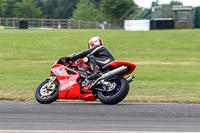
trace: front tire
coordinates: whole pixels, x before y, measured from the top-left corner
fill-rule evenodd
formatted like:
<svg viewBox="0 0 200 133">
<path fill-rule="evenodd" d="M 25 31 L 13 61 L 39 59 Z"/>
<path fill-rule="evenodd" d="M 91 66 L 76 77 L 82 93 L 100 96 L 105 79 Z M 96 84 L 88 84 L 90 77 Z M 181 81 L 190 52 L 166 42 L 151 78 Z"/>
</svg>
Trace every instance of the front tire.
<svg viewBox="0 0 200 133">
<path fill-rule="evenodd" d="M 123 77 L 119 76 L 114 76 L 116 77 L 113 77 L 107 80 L 107 81 L 111 82 L 115 82 L 117 84 L 115 88 L 111 91 L 98 91 L 97 94 L 100 101 L 101 102 L 104 104 L 116 104 L 122 101 L 127 95 L 129 91 L 129 84 L 127 80 Z"/>
<path fill-rule="evenodd" d="M 49 104 L 53 102 L 58 99 L 59 87 L 59 83 L 57 81 L 53 83 L 55 89 L 54 91 L 52 90 L 47 90 L 49 89 L 45 86 L 48 85 L 49 81 L 50 80 L 45 80 L 47 81 L 42 82 L 36 90 L 35 94 L 35 98 L 39 103 L 44 104 Z"/>
</svg>

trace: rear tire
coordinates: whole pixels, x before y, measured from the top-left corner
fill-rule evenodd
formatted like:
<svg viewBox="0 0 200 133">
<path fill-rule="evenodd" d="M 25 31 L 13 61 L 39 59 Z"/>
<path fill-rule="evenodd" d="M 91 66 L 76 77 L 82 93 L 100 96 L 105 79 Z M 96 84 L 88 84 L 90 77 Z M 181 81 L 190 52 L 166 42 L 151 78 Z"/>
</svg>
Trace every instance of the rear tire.
<svg viewBox="0 0 200 133">
<path fill-rule="evenodd" d="M 108 92 L 102 91 L 98 91 L 97 94 L 100 101 L 101 102 L 104 104 L 116 104 L 122 101 L 127 95 L 129 91 L 129 84 L 127 80 L 123 77 L 119 76 L 114 76 L 116 77 L 113 77 L 107 80 L 107 81 L 112 82 L 118 83 L 117 84 L 117 86 L 113 90 L 109 92 L 107 91 Z"/>
<path fill-rule="evenodd" d="M 49 104 L 53 102 L 58 99 L 59 87 L 59 82 L 56 86 L 56 90 L 55 91 L 47 92 L 47 95 L 49 92 L 49 95 L 48 96 L 44 96 L 40 93 L 43 93 L 41 92 L 42 90 L 40 89 L 45 88 L 44 86 L 48 84 L 49 80 L 45 80 L 47 81 L 42 82 L 36 90 L 35 94 L 35 98 L 39 103 L 44 104 Z M 48 91 L 47 89 L 46 91 Z M 45 92 L 45 89 L 44 90 Z"/>
</svg>

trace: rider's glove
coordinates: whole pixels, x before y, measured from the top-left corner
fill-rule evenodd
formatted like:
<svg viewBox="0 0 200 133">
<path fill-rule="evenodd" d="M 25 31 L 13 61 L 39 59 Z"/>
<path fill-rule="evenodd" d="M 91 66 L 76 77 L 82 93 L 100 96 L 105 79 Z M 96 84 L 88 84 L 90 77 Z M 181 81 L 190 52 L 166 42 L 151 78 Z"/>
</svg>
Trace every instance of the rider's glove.
<svg viewBox="0 0 200 133">
<path fill-rule="evenodd" d="M 76 54 L 72 54 L 72 55 L 61 58 L 61 60 L 64 64 L 73 60 L 75 55 Z"/>
<path fill-rule="evenodd" d="M 62 57 L 61 60 L 63 64 L 67 63 L 66 59 L 64 58 L 66 57 Z"/>
<path fill-rule="evenodd" d="M 66 61 L 71 61 L 73 59 L 72 56 L 68 56 L 64 57 Z"/>
</svg>

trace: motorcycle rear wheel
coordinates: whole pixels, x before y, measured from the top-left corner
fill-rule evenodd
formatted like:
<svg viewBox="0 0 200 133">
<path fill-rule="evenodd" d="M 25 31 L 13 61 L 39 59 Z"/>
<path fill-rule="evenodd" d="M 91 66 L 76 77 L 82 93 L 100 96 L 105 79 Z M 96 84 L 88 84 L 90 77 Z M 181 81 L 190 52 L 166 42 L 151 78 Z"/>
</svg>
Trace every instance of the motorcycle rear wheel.
<svg viewBox="0 0 200 133">
<path fill-rule="evenodd" d="M 107 81 L 111 82 L 115 82 L 117 84 L 115 88 L 111 91 L 98 91 L 97 94 L 100 101 L 101 102 L 104 104 L 116 104 L 122 101 L 127 95 L 129 91 L 129 84 L 127 80 L 123 77 L 119 76 L 115 76 L 113 77 L 108 79 Z"/>
<path fill-rule="evenodd" d="M 54 91 L 49 91 L 46 87 L 46 91 L 45 88 L 45 86 L 48 84 L 49 80 L 44 80 L 46 81 L 42 82 L 36 90 L 35 94 L 35 98 L 39 103 L 44 104 L 49 104 L 57 100 L 58 98 L 59 88 L 59 84 L 58 81 L 56 85 L 54 82 L 53 84 L 55 84 L 56 90 Z"/>
</svg>

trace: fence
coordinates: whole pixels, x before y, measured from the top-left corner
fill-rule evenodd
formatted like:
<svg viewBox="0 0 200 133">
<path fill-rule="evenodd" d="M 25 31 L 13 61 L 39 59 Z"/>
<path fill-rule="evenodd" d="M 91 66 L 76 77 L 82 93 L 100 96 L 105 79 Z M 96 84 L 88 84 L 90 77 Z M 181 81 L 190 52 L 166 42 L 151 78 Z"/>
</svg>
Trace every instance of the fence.
<svg viewBox="0 0 200 133">
<path fill-rule="evenodd" d="M 28 27 L 37 28 L 41 27 L 48 28 L 55 28 L 72 29 L 118 29 L 121 27 L 115 25 L 102 23 L 96 22 L 84 21 L 69 19 L 47 19 L 23 18 L 0 18 L 0 26 L 13 27 L 15 27 L 15 23 L 20 20 L 23 20 L 28 21 Z"/>
</svg>

